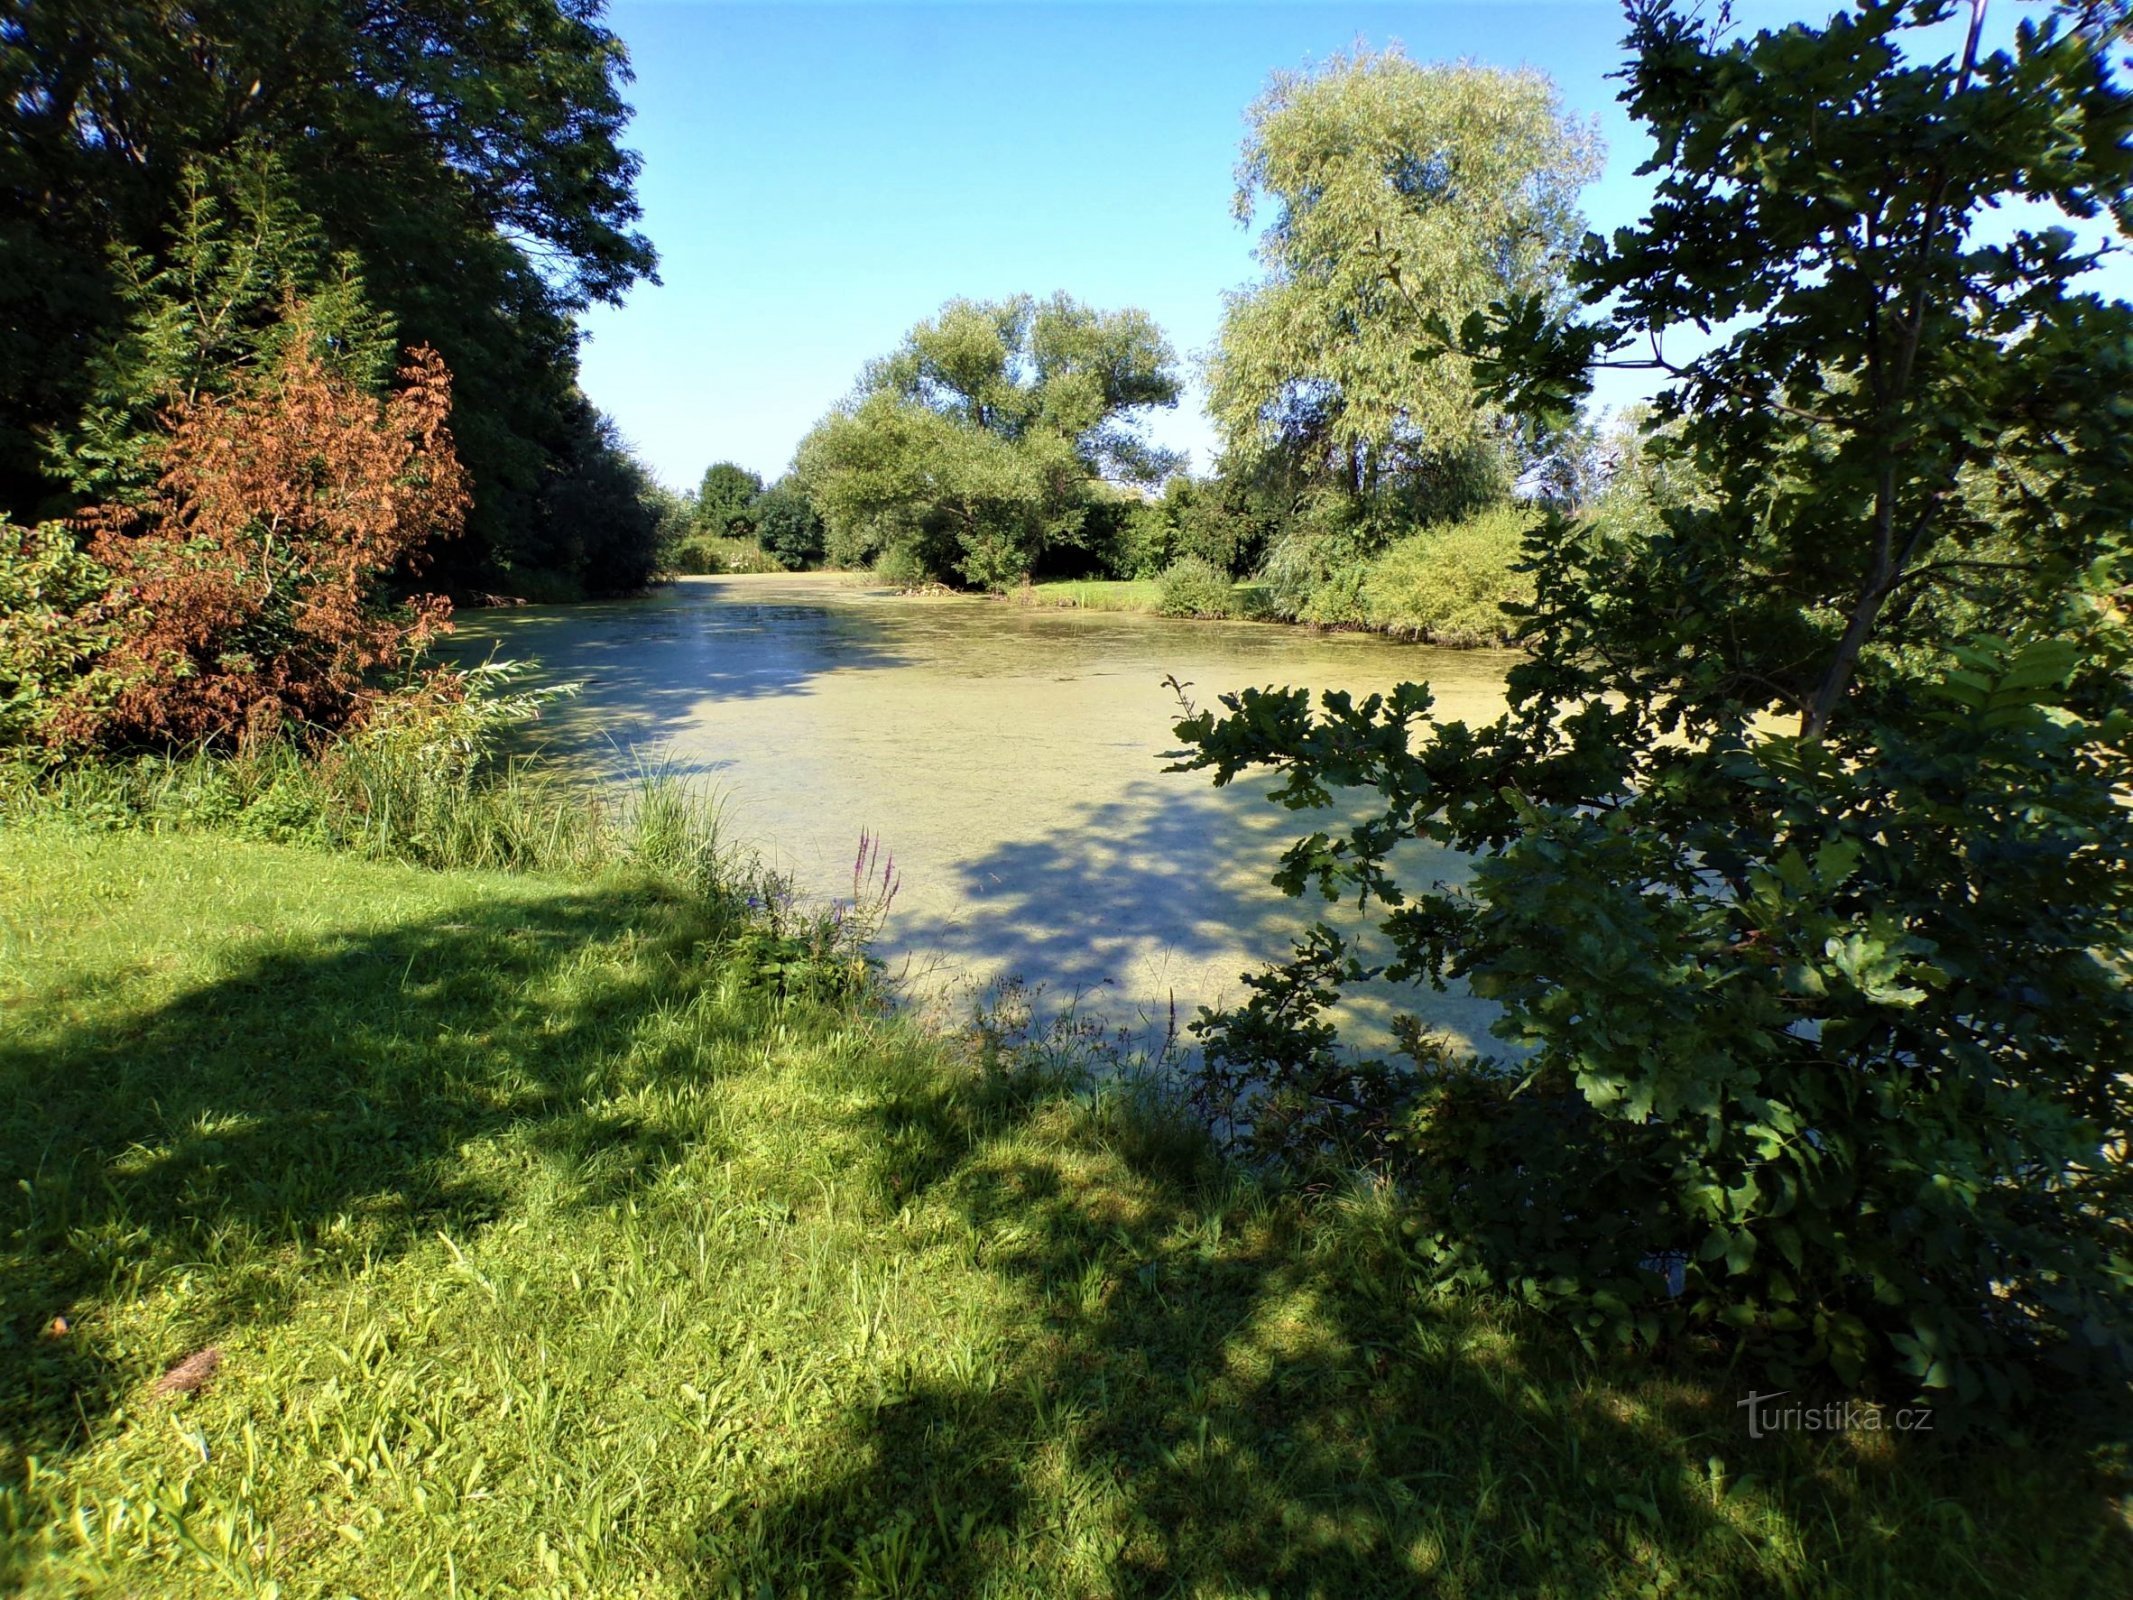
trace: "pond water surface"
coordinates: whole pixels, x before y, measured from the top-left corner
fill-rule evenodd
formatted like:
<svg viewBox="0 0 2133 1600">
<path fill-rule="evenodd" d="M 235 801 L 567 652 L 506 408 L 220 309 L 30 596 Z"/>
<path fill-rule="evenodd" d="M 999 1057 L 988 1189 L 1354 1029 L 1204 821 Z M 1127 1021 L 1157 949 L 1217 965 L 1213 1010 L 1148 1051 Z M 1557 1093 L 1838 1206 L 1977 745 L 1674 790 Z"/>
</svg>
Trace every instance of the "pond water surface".
<svg viewBox="0 0 2133 1600">
<path fill-rule="evenodd" d="M 1441 718 L 1490 719 L 1501 709 L 1507 654 L 1437 650 L 1364 635 L 1321 635 L 1279 625 L 1200 623 L 1127 615 L 1028 609 L 982 598 L 905 596 L 839 574 L 686 579 L 639 601 L 463 614 L 460 649 L 539 658 L 545 678 L 582 681 L 583 694 L 555 715 L 550 738 L 603 757 L 663 760 L 704 778 L 725 797 L 729 826 L 814 895 L 846 895 L 862 829 L 893 852 L 902 885 L 878 949 L 914 1001 L 955 1005 L 1009 975 L 1117 1026 L 1161 1031 L 1202 1004 L 1240 997 L 1239 973 L 1278 955 L 1324 906 L 1282 897 L 1267 881 L 1283 846 L 1306 829 L 1305 818 L 1267 802 L 1263 781 L 1215 790 L 1204 776 L 1163 771 L 1179 709 L 1165 676 L 1175 676 L 1202 705 L 1226 690 L 1279 684 L 1379 692 L 1404 679 L 1431 683 Z M 1406 994 L 1404 1002 L 1479 1044 L 1489 1011 L 1465 995 Z M 1457 877 L 1458 858 L 1416 853 L 1408 869 L 1421 877 Z M 1352 1023 L 1367 1038 L 1389 996 L 1360 999 Z"/>
</svg>

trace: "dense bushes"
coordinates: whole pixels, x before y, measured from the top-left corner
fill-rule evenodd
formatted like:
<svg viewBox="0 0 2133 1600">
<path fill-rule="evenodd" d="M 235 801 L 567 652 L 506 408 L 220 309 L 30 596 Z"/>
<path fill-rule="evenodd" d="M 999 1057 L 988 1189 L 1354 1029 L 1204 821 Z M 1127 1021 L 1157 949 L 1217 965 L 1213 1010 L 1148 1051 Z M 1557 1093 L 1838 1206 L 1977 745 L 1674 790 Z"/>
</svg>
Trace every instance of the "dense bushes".
<svg viewBox="0 0 2133 1600">
<path fill-rule="evenodd" d="M 1399 540 L 1370 563 L 1361 584 L 1363 618 L 1374 628 L 1455 646 L 1503 643 L 1515 629 L 1516 619 L 1503 611 L 1505 603 L 1526 603 L 1533 597 L 1530 575 L 1512 569 L 1520 561 L 1522 536 L 1536 519 L 1531 511 L 1509 506 L 1459 522 L 1438 526 Z"/>
<path fill-rule="evenodd" d="M 1270 543 L 1290 516 L 1289 496 L 1280 489 L 1243 475 L 1220 474 L 1205 480 L 1181 476 L 1170 479 L 1159 498 L 1132 503 L 1107 553 L 1112 576 L 1123 578 L 1156 577 L 1175 560 L 1192 556 L 1239 578 L 1256 570 Z"/>
<path fill-rule="evenodd" d="M 670 497 L 670 506 L 661 523 L 659 567 L 672 575 L 703 575 L 798 570 L 821 563 L 826 555 L 824 522 L 806 493 L 791 475 L 764 489 L 758 476 L 729 462 L 709 467 L 695 492 Z"/>
<path fill-rule="evenodd" d="M 374 692 L 377 677 L 406 661 L 445 618 L 442 600 L 392 601 L 385 580 L 458 527 L 468 497 L 447 426 L 450 380 L 433 351 L 411 352 L 398 389 L 380 398 L 328 369 L 306 338 L 291 338 L 273 369 L 254 375 L 226 397 L 207 396 L 169 412 L 153 490 L 138 502 L 100 506 L 81 518 L 87 548 L 68 554 L 48 530 L 26 536 L 8 579 L 31 606 L 4 636 L 12 657 L 0 663 L 14 724 L 50 746 L 222 741 L 290 721 L 325 730 L 349 724 Z"/>
<path fill-rule="evenodd" d="M 1234 616 L 1233 583 L 1227 573 L 1203 557 L 1187 555 L 1172 563 L 1160 576 L 1158 590 L 1158 610 L 1164 616 L 1218 619 Z"/>
<path fill-rule="evenodd" d="M 754 539 L 691 534 L 674 544 L 667 552 L 664 565 L 669 573 L 686 576 L 761 573 L 785 570 L 776 556 L 762 548 Z"/>
<path fill-rule="evenodd" d="M 808 495 L 789 477 L 765 490 L 754 502 L 755 534 L 758 545 L 787 570 L 800 570 L 820 563 L 826 550 L 826 530 Z"/>
<path fill-rule="evenodd" d="M 20 528 L 0 517 L 0 750 L 41 741 L 58 704 L 78 692 L 78 684 L 112 642 L 118 623 L 95 607 L 110 576 L 81 550 L 72 530 L 57 521 Z"/>
<path fill-rule="evenodd" d="M 1277 532 L 1261 573 L 1273 612 L 1284 619 L 1326 626 L 1361 626 L 1367 620 L 1361 592 L 1365 575 L 1380 552 L 1409 524 L 1393 523 L 1371 505 L 1346 497 L 1322 492 L 1315 495 Z"/>
</svg>

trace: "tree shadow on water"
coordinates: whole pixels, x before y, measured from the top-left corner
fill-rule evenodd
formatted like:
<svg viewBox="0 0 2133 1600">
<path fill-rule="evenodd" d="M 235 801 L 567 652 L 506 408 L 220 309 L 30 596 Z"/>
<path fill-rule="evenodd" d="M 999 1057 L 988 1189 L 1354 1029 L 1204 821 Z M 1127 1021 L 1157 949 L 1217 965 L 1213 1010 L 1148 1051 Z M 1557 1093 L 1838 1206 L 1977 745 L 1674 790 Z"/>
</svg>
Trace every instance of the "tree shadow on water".
<svg viewBox="0 0 2133 1600">
<path fill-rule="evenodd" d="M 826 673 L 882 670 L 906 664 L 889 617 L 866 607 L 808 595 L 807 590 L 683 584 L 634 601 L 485 613 L 465 625 L 450 647 L 453 658 L 471 663 L 490 656 L 538 660 L 543 681 L 581 683 L 581 696 L 550 719 L 563 743 L 607 736 L 628 745 L 661 745 L 688 729 L 703 704 L 802 695 Z"/>
<path fill-rule="evenodd" d="M 954 970 L 987 968 L 1043 987 L 1052 998 L 1084 997 L 1086 1011 L 1106 1013 L 1114 1023 L 1153 1025 L 1175 1004 L 1181 1024 L 1202 1004 L 1241 998 L 1241 974 L 1288 955 L 1293 940 L 1320 917 L 1363 940 L 1366 957 L 1380 957 L 1353 905 L 1279 894 L 1270 881 L 1284 846 L 1309 830 L 1338 827 L 1334 812 L 1290 812 L 1264 800 L 1265 784 L 1246 780 L 1219 790 L 1188 774 L 1133 781 L 1105 798 L 1077 805 L 1041 832 L 1001 843 L 957 862 L 944 909 L 897 908 L 888 930 L 895 944 Z M 1457 990 L 1443 995 L 1422 986 L 1357 986 L 1341 1014 L 1364 1045 L 1382 1049 L 1391 1037 L 1384 1023 L 1396 1007 L 1481 1044 L 1495 1009 Z M 1401 860 L 1409 881 L 1464 877 L 1462 858 L 1416 845 Z"/>
<path fill-rule="evenodd" d="M 645 1021 L 687 1000 L 687 948 L 706 931 L 700 908 L 632 889 L 466 900 L 448 920 L 417 921 L 354 935 L 266 935 L 232 955 L 220 976 L 161 1006 L 129 1014 L 90 977 L 17 1005 L 0 1042 L 0 1241 L 7 1282 L 0 1314 L 0 1434 L 13 1458 L 53 1458 L 181 1349 L 132 1351 L 108 1335 L 127 1302 L 162 1288 L 187 1296 L 179 1321 L 191 1349 L 287 1313 L 306 1278 L 338 1258 L 354 1269 L 396 1256 L 441 1230 L 462 1235 L 500 1216 L 522 1184 L 544 1179 L 589 1204 L 652 1177 L 676 1155 L 678 1134 L 616 1112 L 629 1081 L 702 1066 L 735 1023 L 713 1009 L 691 1035 L 647 1041 Z M 588 973 L 586 948 L 628 933 L 611 965 Z M 49 1336 L 55 1316 L 73 1324 L 65 1337 Z"/>
</svg>

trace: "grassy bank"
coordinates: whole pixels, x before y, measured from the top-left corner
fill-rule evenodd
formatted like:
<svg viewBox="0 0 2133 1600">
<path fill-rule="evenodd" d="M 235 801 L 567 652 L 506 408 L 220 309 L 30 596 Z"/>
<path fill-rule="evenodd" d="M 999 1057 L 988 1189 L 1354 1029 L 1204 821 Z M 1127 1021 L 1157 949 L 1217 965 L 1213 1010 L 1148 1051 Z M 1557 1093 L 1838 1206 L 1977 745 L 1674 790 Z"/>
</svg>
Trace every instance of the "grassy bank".
<svg viewBox="0 0 2133 1600">
<path fill-rule="evenodd" d="M 1051 580 L 1023 585 L 1008 592 L 1011 603 L 1038 609 L 1060 609 L 1157 614 L 1160 600 L 1160 582 L 1153 578 L 1121 580 L 1093 579 Z"/>
<path fill-rule="evenodd" d="M 1007 592 L 1011 603 L 1034 609 L 1067 609 L 1159 615 L 1180 613 L 1165 611 L 1163 581 L 1155 578 L 1123 580 L 1088 579 L 1050 580 L 1024 585 Z M 1267 616 L 1263 586 L 1247 583 L 1228 584 L 1228 601 L 1221 609 L 1221 620 L 1264 620 Z"/>
<path fill-rule="evenodd" d="M 1303 1203 L 1268 1198 L 1143 1101 L 1078 1087 L 1057 1054 L 922 1037 L 868 1010 L 779 1001 L 722 918 L 663 877 L 433 871 L 203 832 L 92 832 L 43 822 L 0 831 L 0 1224 L 6 1300 L 0 1338 L 0 1588 L 32 1594 L 1075 1595 L 2098 1595 L 2133 1591 L 2122 1491 L 2072 1444 L 1967 1449 L 1943 1437 L 1746 1437 L 1732 1379 L 1593 1366 L 1511 1311 L 1413 1302 L 1398 1264 L 1398 1225 L 1367 1194 Z M 209 1346 L 221 1365 L 194 1394 L 157 1396 L 157 1376 Z"/>
</svg>

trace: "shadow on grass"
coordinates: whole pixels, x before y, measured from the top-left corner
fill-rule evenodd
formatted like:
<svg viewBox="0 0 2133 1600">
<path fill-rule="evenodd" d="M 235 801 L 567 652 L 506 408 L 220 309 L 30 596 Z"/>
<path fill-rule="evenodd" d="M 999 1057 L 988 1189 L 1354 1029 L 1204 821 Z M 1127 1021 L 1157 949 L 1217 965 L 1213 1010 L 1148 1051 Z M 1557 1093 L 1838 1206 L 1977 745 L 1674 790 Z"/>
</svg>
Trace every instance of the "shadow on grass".
<svg viewBox="0 0 2133 1600">
<path fill-rule="evenodd" d="M 237 1326 L 281 1317 L 307 1276 L 344 1259 L 351 1270 L 401 1252 L 413 1241 L 481 1227 L 535 1182 L 593 1202 L 658 1172 L 677 1150 L 678 1132 L 618 1119 L 613 1099 L 628 1077 L 696 1069 L 739 1022 L 713 1007 L 693 1035 L 666 1030 L 649 1046 L 643 1023 L 686 1001 L 702 973 L 689 948 L 710 931 L 703 909 L 645 891 L 623 889 L 467 901 L 453 919 L 352 936 L 261 935 L 224 976 L 159 1008 L 127 1014 L 120 979 L 92 978 L 17 1006 L 0 1044 L 0 1241 L 7 1279 L 0 1325 L 0 1432 L 15 1458 L 65 1452 L 141 1378 L 155 1351 L 113 1358 L 106 1320 L 128 1299 L 187 1277 L 183 1323 L 203 1344 Z M 585 971 L 587 950 L 619 952 L 605 966 Z M 65 1337 L 49 1336 L 54 1316 L 75 1324 Z"/>
<path fill-rule="evenodd" d="M 1264 1201 L 1190 1134 L 1114 1085 L 1092 1097 L 936 1064 L 905 1073 L 865 1067 L 835 1102 L 871 1154 L 851 1172 L 889 1249 L 907 1208 L 946 1218 L 1010 1306 L 1005 1343 L 961 1371 L 933 1364 L 859 1383 L 837 1440 L 790 1481 L 761 1480 L 699 1532 L 689 1563 L 705 1594 L 1190 1594 L 1747 1595 L 1811 1593 L 2091 1595 L 2133 1591 L 2127 1535 L 2076 1451 L 1965 1455 L 1931 1441 L 1748 1439 L 1734 1403 L 1744 1383 L 1588 1365 L 1509 1314 L 1418 1303 L 1401 1264 L 1397 1214 L 1364 1196 L 1311 1211 Z M 630 1083 L 707 1072 L 714 1053 L 762 1027 L 749 1008 L 700 1007 L 686 1028 L 666 1025 L 703 982 L 701 912 L 638 892 L 592 890 L 466 903 L 446 919 L 341 937 L 268 936 L 203 988 L 128 1017 L 115 997 L 50 992 L 14 1017 L 0 1056 L 0 1153 L 21 1184 L 0 1195 L 7 1259 L 0 1427 L 19 1456 L 63 1453 L 153 1370 L 93 1326 L 203 1267 L 182 1319 L 203 1344 L 235 1324 L 272 1319 L 338 1258 L 355 1271 L 432 1236 L 474 1231 L 544 1186 L 568 1205 L 609 1202 L 717 1134 L 630 1116 Z M 39 1338 L 39 1324 L 62 1312 L 86 1320 L 90 1337 Z"/>
<path fill-rule="evenodd" d="M 1269 1200 L 1215 1160 L 1196 1134 L 1120 1092 L 1080 1101 L 995 1083 L 989 1090 L 917 1088 L 874 1107 L 877 1193 L 890 1214 L 925 1193 L 974 1227 L 982 1264 L 1010 1290 L 1023 1336 L 983 1375 L 923 1378 L 849 1414 L 843 1462 L 865 1463 L 703 1531 L 711 1592 L 784 1592 L 799 1573 L 835 1594 L 1411 1595 L 1542 1596 L 1841 1594 L 2084 1596 L 2133 1591 L 2133 1537 L 2082 1446 L 1963 1447 L 1932 1437 L 1749 1437 L 1737 1400 L 1754 1385 L 1721 1370 L 1589 1361 L 1550 1330 L 1505 1308 L 1420 1300 L 1401 1261 L 1399 1214 L 1370 1192 L 1305 1208 Z"/>
</svg>

